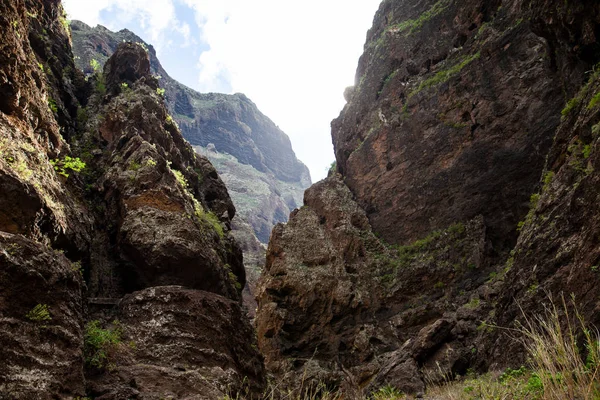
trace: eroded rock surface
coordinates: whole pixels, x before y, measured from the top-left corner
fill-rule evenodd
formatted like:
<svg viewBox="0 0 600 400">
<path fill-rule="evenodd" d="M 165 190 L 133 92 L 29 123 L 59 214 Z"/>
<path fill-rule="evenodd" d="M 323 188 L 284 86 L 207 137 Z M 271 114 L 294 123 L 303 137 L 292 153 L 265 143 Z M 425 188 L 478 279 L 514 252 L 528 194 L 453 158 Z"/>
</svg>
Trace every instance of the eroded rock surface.
<svg viewBox="0 0 600 400">
<path fill-rule="evenodd" d="M 213 400 L 235 393 L 249 399 L 264 390 L 264 368 L 261 357 L 253 340 L 253 331 L 239 303 L 211 293 L 174 286 L 163 286 L 150 288 L 128 295 L 121 301 L 116 317 L 123 328 L 123 344 L 113 358 L 116 364 L 110 374 L 89 375 L 91 394 L 100 399 L 120 399 L 133 396 L 149 399 L 177 398 Z M 224 334 L 227 332 L 238 332 L 234 335 Z"/>
<path fill-rule="evenodd" d="M 287 225 L 277 225 L 270 240 L 266 268 L 259 286 L 257 323 L 260 349 L 265 353 L 267 370 L 286 378 L 284 387 L 301 392 L 322 382 L 330 388 L 340 388 L 347 398 L 361 397 L 386 384 L 414 394 L 424 391 L 425 383 L 441 382 L 449 376 L 464 375 L 469 368 L 480 372 L 524 365 L 526 353 L 512 334 L 526 315 L 540 315 L 549 302 L 548 293 L 557 301 L 562 293 L 572 293 L 587 322 L 597 324 L 600 316 L 596 297 L 598 287 L 596 156 L 600 104 L 596 68 L 600 58 L 600 7 L 592 1 L 561 5 L 545 1 L 414 1 L 386 0 L 380 6 L 359 64 L 355 86 L 346 90 L 347 105 L 331 126 L 338 171 L 305 191 L 305 206 L 293 212 Z"/>
<path fill-rule="evenodd" d="M 0 366 L 0 399 L 69 398 L 85 393 L 83 374 L 83 298 L 84 284 L 78 269 L 61 253 L 22 236 L 0 232 L 0 338 L 0 357 L 3 361 Z"/>
<path fill-rule="evenodd" d="M 165 393 L 188 398 L 218 398 L 227 395 L 251 398 L 262 391 L 265 383 L 262 358 L 252 345 L 254 336 L 240 301 L 245 278 L 241 251 L 229 231 L 236 210 L 221 179 L 209 160 L 195 153 L 168 114 L 156 78 L 150 73 L 148 53 L 136 43 L 122 43 L 108 62 L 105 71 L 85 78 L 75 67 L 71 51 L 68 24 L 60 1 L 20 0 L 0 4 L 0 104 L 0 359 L 0 399 L 104 398 L 109 399 L 139 398 L 160 399 Z M 165 339 L 172 345 L 165 356 Z M 103 342 L 111 331 L 114 335 L 110 342 Z"/>
<path fill-rule="evenodd" d="M 515 245 L 515 225 L 527 212 L 528 199 L 537 184 L 566 99 L 570 98 L 585 79 L 585 72 L 597 61 L 594 48 L 597 44 L 593 28 L 597 22 L 596 3 L 590 2 L 555 6 L 543 1 L 408 1 L 383 1 L 376 16 L 357 70 L 356 87 L 340 117 L 332 123 L 332 133 L 338 168 L 360 205 L 366 210 L 375 231 L 391 243 L 407 243 L 458 221 L 467 220 L 481 214 L 499 251 Z"/>
<path fill-rule="evenodd" d="M 469 302 L 469 293 L 483 283 L 482 272 L 488 268 L 483 262 L 486 238 L 482 218 L 477 218 L 465 224 L 457 224 L 409 246 L 397 247 L 387 245 L 373 234 L 365 213 L 355 201 L 338 173 L 312 186 L 305 194 L 305 206 L 293 213 L 288 224 L 276 226 L 269 245 L 266 268 L 259 286 L 257 326 L 260 347 L 265 355 L 267 368 L 276 375 L 287 377 L 289 387 L 298 388 L 303 376 L 307 385 L 321 381 L 330 386 L 343 388 L 350 393 L 390 384 L 404 391 L 418 392 L 423 389 L 423 374 L 436 369 L 436 361 L 443 361 L 447 370 L 463 371 L 471 357 L 470 344 L 465 340 L 466 332 L 475 332 L 476 326 L 469 316 L 459 316 L 459 308 Z M 443 343 L 450 343 L 452 351 L 445 347 Z"/>
</svg>

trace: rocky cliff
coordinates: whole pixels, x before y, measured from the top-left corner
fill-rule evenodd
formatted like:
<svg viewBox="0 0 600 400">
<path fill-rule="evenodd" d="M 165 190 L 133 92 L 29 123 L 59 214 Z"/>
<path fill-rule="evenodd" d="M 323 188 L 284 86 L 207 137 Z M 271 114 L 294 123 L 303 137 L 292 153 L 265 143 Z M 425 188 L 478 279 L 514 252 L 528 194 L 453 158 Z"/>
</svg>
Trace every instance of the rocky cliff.
<svg viewBox="0 0 600 400">
<path fill-rule="evenodd" d="M 286 222 L 289 214 L 293 209 L 301 205 L 303 192 L 311 183 L 309 171 L 295 156 L 289 138 L 243 94 L 230 95 L 214 93 L 199 93 L 183 85 L 170 77 L 161 64 L 152 45 L 146 43 L 131 31 L 125 29 L 115 33 L 99 25 L 93 28 L 79 21 L 71 21 L 75 64 L 87 75 L 102 67 L 123 40 L 142 44 L 148 51 L 151 72 L 157 77 L 171 116 L 180 129 L 184 137 L 193 145 L 197 152 L 207 157 L 215 166 L 227 187 L 237 210 L 237 216 L 233 222 L 233 233 L 244 251 L 249 286 L 244 298 L 252 314 L 255 307 L 253 296 L 255 283 L 264 264 L 266 247 L 273 226 L 280 222 Z"/>
<path fill-rule="evenodd" d="M 87 78 L 74 65 L 69 28 L 60 2 L 45 0 L 22 0 L 0 4 L 0 94 L 0 299 L 0 359 L 0 399 L 84 398 L 109 399 L 138 398 L 157 399 L 166 397 L 212 399 L 228 394 L 252 397 L 263 390 L 265 382 L 262 360 L 253 343 L 253 331 L 241 306 L 241 290 L 246 280 L 241 251 L 229 231 L 236 210 L 219 175 L 207 159 L 196 154 L 166 110 L 156 77 L 152 75 L 148 55 L 142 46 L 131 42 L 121 43 L 100 71 Z"/>
<path fill-rule="evenodd" d="M 537 314 L 548 301 L 548 294 L 573 293 L 588 322 L 598 323 L 600 315 L 593 293 L 598 291 L 596 242 L 597 234 L 595 153 L 599 118 L 596 65 L 600 60 L 600 7 L 593 1 L 558 3 L 540 0 L 472 1 L 432 1 L 384 0 L 379 7 L 357 70 L 356 86 L 346 89 L 347 105 L 331 126 L 338 170 L 305 192 L 305 206 L 291 214 L 290 223 L 274 228 L 260 285 L 257 323 L 260 348 L 264 352 L 268 370 L 289 378 L 289 388 L 323 382 L 330 387 L 341 387 L 347 394 L 366 393 L 387 383 L 407 392 L 423 392 L 425 382 L 435 382 L 474 368 L 480 371 L 520 366 L 526 356 L 520 344 L 502 328 L 515 328 L 523 315 Z"/>
<path fill-rule="evenodd" d="M 167 106 L 186 139 L 216 163 L 227 185 L 234 194 L 233 199 L 240 212 L 242 219 L 252 225 L 261 243 L 267 243 L 272 226 L 276 223 L 286 221 L 290 211 L 301 203 L 303 190 L 311 184 L 308 169 L 295 157 L 289 138 L 243 94 L 228 95 L 216 93 L 199 93 L 181 84 L 170 77 L 160 64 L 153 47 L 128 30 L 112 32 L 101 26 L 92 28 L 79 21 L 72 21 L 76 65 L 86 73 L 93 73 L 92 65 L 101 66 L 123 40 L 141 43 L 148 49 L 153 74 L 160 77 L 159 84 L 163 88 Z M 257 201 L 263 202 L 268 198 L 281 203 L 281 207 L 268 207 L 264 204 L 248 205 L 243 195 L 257 185 L 261 185 L 261 181 L 269 185 Z M 282 185 L 289 188 L 289 194 L 280 194 Z M 235 157 L 227 162 L 218 162 L 227 156 Z M 252 171 L 244 174 L 243 170 Z"/>
</svg>

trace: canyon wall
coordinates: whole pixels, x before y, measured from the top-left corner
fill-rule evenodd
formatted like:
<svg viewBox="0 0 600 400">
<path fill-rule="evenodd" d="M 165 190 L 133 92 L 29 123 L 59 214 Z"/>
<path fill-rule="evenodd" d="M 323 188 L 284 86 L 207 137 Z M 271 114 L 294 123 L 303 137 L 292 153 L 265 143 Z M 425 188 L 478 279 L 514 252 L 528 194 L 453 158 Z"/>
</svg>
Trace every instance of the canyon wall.
<svg viewBox="0 0 600 400">
<path fill-rule="evenodd" d="M 253 344 L 254 334 L 240 301 L 246 279 L 241 250 L 229 232 L 235 208 L 221 179 L 209 160 L 196 154 L 168 114 L 145 49 L 134 42 L 121 43 L 101 71 L 86 78 L 74 65 L 69 27 L 60 2 L 48 0 L 22 0 L 0 4 L 0 49 L 0 308 L 0 359 L 0 399 L 96 398 L 101 399 L 188 397 L 211 399 L 240 393 L 249 398 L 261 393 L 266 383 L 262 358 Z"/>
<path fill-rule="evenodd" d="M 572 293 L 589 323 L 598 323 L 600 315 L 594 294 L 598 288 L 596 206 L 595 167 L 599 115 L 596 65 L 600 60 L 600 7 L 593 1 L 561 3 L 542 1 L 434 1 L 384 0 L 379 7 L 358 66 L 355 86 L 345 90 L 347 105 L 331 126 L 337 166 L 327 179 L 306 190 L 304 207 L 292 213 L 289 224 L 276 226 L 269 244 L 265 273 L 260 281 L 257 327 L 268 370 L 287 377 L 287 386 L 299 390 L 322 381 L 327 387 L 341 387 L 347 394 L 365 394 L 387 383 L 411 394 L 423 392 L 425 382 L 434 383 L 471 369 L 479 371 L 520 366 L 526 359 L 521 344 L 508 334 L 527 315 L 540 314 L 549 301 Z"/>
</svg>

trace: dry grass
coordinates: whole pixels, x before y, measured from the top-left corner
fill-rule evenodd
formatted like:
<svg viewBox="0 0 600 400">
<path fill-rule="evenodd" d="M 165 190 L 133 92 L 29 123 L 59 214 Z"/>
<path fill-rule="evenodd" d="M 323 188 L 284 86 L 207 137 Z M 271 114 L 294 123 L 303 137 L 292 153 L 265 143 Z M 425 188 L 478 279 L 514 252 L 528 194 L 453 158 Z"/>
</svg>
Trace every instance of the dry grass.
<svg viewBox="0 0 600 400">
<path fill-rule="evenodd" d="M 497 372 L 483 375 L 464 378 L 460 380 L 451 382 L 443 386 L 431 387 L 427 392 L 426 399 L 463 400 L 473 400 L 477 399 L 498 400 L 536 400 L 541 398 L 539 383 L 535 374 L 523 368 L 515 370 L 508 370 L 501 374 Z"/>
<path fill-rule="evenodd" d="M 586 400 L 600 400 L 600 333 L 595 329 L 589 329 L 573 302 L 571 314 L 563 297 L 560 307 L 551 301 L 543 316 L 529 318 L 525 316 L 524 323 L 518 331 L 529 356 L 529 368 L 509 369 L 503 372 L 492 372 L 477 376 L 471 375 L 437 386 L 433 385 L 429 387 L 424 398 L 428 400 L 565 400 L 569 399 Z M 341 394 L 330 391 L 325 385 L 319 385 L 306 391 L 300 390 L 305 394 L 291 393 L 282 393 L 276 385 L 272 385 L 265 395 L 264 400 L 340 400 L 344 398 Z M 400 393 L 389 385 L 366 397 L 362 400 L 407 400 L 413 398 Z M 225 397 L 224 400 L 236 400 L 240 397 Z M 303 378 L 302 387 L 306 386 Z"/>
<path fill-rule="evenodd" d="M 529 356 L 530 369 L 523 367 L 517 370 L 507 370 L 503 374 L 491 373 L 474 378 L 468 378 L 448 383 L 442 386 L 432 387 L 428 390 L 427 398 L 432 399 L 467 400 L 483 399 L 498 400 L 564 400 L 568 399 L 589 400 L 600 400 L 600 336 L 597 330 L 591 330 L 587 327 L 583 318 L 573 303 L 573 310 L 571 314 L 563 297 L 562 306 L 558 307 L 552 300 L 544 315 L 533 318 L 525 318 L 525 322 L 519 331 Z"/>
<path fill-rule="evenodd" d="M 553 400 L 572 399 L 592 400 L 600 398 L 600 351 L 599 347 L 600 339 L 597 330 L 590 330 L 575 306 L 574 315 L 570 313 L 563 297 L 561 310 L 553 302 L 546 312 L 546 316 L 526 320 L 523 332 L 526 338 L 525 345 L 531 359 L 532 368 L 537 372 L 543 387 L 543 399 Z M 561 321 L 567 321 L 566 329 L 561 326 Z"/>
</svg>

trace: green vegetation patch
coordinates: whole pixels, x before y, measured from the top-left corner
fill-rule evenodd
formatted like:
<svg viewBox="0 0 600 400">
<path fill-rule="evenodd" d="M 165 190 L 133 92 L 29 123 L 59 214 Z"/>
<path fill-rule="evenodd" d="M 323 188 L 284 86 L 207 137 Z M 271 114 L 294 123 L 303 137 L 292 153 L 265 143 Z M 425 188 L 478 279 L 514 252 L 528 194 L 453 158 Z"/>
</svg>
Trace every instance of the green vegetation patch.
<svg viewBox="0 0 600 400">
<path fill-rule="evenodd" d="M 393 283 L 400 268 L 407 268 L 416 262 L 431 262 L 435 260 L 440 260 L 440 265 L 450 266 L 451 264 L 447 257 L 442 255 L 452 247 L 456 250 L 461 250 L 464 246 L 463 241 L 466 231 L 465 225 L 461 223 L 457 223 L 444 230 L 436 230 L 426 237 L 418 240 L 408 245 L 389 246 L 386 253 L 378 254 L 375 257 L 380 265 L 382 272 L 379 278 L 381 282 L 389 286 Z M 437 290 L 445 287 L 444 282 L 437 282 L 434 286 Z M 463 258 L 463 264 L 467 262 L 466 254 Z M 458 265 L 451 265 L 455 269 L 461 267 Z"/>
<path fill-rule="evenodd" d="M 600 91 L 594 95 L 588 104 L 587 107 L 588 110 L 591 109 L 595 108 L 600 102 Z"/>
<path fill-rule="evenodd" d="M 418 17 L 414 19 L 406 20 L 398 24 L 392 26 L 388 29 L 396 30 L 401 32 L 406 31 L 406 35 L 409 35 L 413 33 L 417 32 L 422 28 L 424 24 L 443 12 L 450 4 L 450 0 L 438 0 L 431 8 L 424 12 Z"/>
<path fill-rule="evenodd" d="M 58 112 L 58 107 L 56 101 L 52 98 L 48 98 L 47 103 L 48 101 L 48 106 L 51 112 L 56 113 Z"/>
<path fill-rule="evenodd" d="M 79 158 L 73 158 L 69 156 L 66 156 L 62 159 L 58 159 L 50 160 L 50 162 L 53 166 L 55 171 L 59 174 L 67 178 L 69 177 L 68 171 L 79 172 L 85 169 L 86 163 Z"/>
<path fill-rule="evenodd" d="M 480 51 L 475 54 L 464 58 L 449 68 L 438 72 L 433 76 L 421 82 L 418 87 L 409 93 L 409 98 L 417 94 L 423 90 L 436 86 L 447 81 L 454 76 L 458 75 L 461 71 L 461 70 L 472 62 L 480 57 Z"/>
<path fill-rule="evenodd" d="M 121 343 L 122 332 L 120 324 L 116 319 L 112 324 L 112 329 L 101 329 L 99 321 L 95 320 L 90 322 L 86 325 L 84 337 L 84 349 L 85 361 L 87 365 L 98 368 L 102 368 L 106 367 L 109 361 L 109 351 L 116 346 Z"/>
<path fill-rule="evenodd" d="M 176 169 L 171 169 L 178 183 L 185 189 L 188 187 L 188 183 L 186 178 L 185 177 L 182 172 Z"/>
<path fill-rule="evenodd" d="M 43 322 L 48 321 L 52 319 L 49 312 L 47 304 L 38 304 L 26 314 L 26 318 L 34 322 Z"/>
<path fill-rule="evenodd" d="M 562 117 L 563 121 L 574 109 L 578 108 L 584 99 L 588 94 L 593 84 L 600 76 L 600 63 L 594 66 L 593 71 L 588 81 L 576 95 L 571 99 L 567 101 L 565 106 L 561 112 Z M 600 101 L 600 91 L 599 93 L 594 94 L 591 99 L 586 108 L 589 110 L 595 108 Z"/>
<path fill-rule="evenodd" d="M 533 220 L 535 214 L 535 210 L 538 204 L 540 198 L 540 194 L 539 193 L 535 193 L 531 195 L 530 200 L 529 211 L 525 219 L 525 220 L 519 222 L 517 226 L 517 231 L 521 231 L 524 227 L 526 225 L 530 224 Z"/>
<path fill-rule="evenodd" d="M 197 199 L 192 197 L 194 202 L 195 214 L 200 221 L 205 223 L 209 225 L 218 234 L 220 238 L 224 238 L 224 230 L 219 219 L 213 212 L 209 211 L 205 211 L 203 207 Z"/>
</svg>

